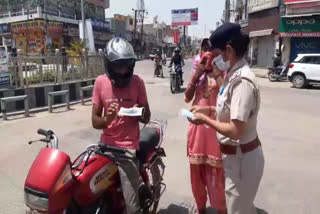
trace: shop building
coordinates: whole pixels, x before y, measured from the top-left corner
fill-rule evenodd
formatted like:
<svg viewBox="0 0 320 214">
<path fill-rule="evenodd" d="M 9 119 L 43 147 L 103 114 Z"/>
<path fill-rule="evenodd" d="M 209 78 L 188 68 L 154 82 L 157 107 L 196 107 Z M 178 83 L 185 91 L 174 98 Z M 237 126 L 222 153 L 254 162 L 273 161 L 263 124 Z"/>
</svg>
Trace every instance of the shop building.
<svg viewBox="0 0 320 214">
<path fill-rule="evenodd" d="M 54 49 L 64 46 L 68 47 L 73 39 L 79 39 L 79 20 L 81 20 L 81 8 L 80 1 L 76 0 L 62 0 L 58 1 L 54 0 L 40 0 L 12 1 L 0 0 L 0 44 L 5 45 L 10 53 L 11 48 L 22 49 L 24 53 L 31 55 L 39 53 L 42 49 L 46 52 L 54 51 Z M 105 21 L 105 10 L 109 5 L 109 0 L 102 1 L 100 0 L 86 0 L 85 3 L 86 19 L 91 19 L 96 38 L 97 38 L 95 46 L 100 47 L 104 46 L 108 38 L 108 25 Z"/>
<path fill-rule="evenodd" d="M 287 63 L 291 62 L 296 58 L 298 54 L 303 53 L 320 53 L 320 14 L 319 16 L 320 8 L 320 1 L 310 0 L 285 0 L 285 7 L 286 11 L 284 16 L 281 17 L 280 24 L 280 32 L 279 34 L 282 39 L 283 43 L 282 48 L 282 59 L 283 63 Z"/>
<path fill-rule="evenodd" d="M 272 65 L 274 54 L 275 56 L 276 50 L 280 48 L 279 32 L 280 10 L 279 4 L 279 0 L 248 0 L 247 11 L 248 9 L 248 27 L 243 29 L 249 33 L 250 38 L 249 57 L 251 66 L 261 67 L 265 68 Z"/>
</svg>

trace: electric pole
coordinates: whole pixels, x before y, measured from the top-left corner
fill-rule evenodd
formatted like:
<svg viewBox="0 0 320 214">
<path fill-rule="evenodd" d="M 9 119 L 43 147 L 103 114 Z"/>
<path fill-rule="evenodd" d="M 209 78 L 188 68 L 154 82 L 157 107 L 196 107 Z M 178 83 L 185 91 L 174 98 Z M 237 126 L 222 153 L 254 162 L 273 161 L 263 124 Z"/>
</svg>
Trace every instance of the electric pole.
<svg viewBox="0 0 320 214">
<path fill-rule="evenodd" d="M 137 10 L 134 10 L 135 15 L 134 16 L 134 27 L 133 40 L 137 39 L 136 38 L 137 24 Z"/>
<path fill-rule="evenodd" d="M 86 0 L 81 0 L 81 12 L 82 16 L 81 14 L 82 18 L 82 24 L 83 32 L 82 31 L 83 42 L 86 38 L 84 37 L 86 37 L 85 26 L 85 16 L 84 5 L 84 1 Z"/>
<path fill-rule="evenodd" d="M 141 47 L 143 50 L 143 39 L 144 23 L 144 14 L 146 13 L 145 8 L 144 0 L 137 0 L 137 8 L 135 14 L 136 16 L 136 13 L 139 17 L 139 21 L 141 21 L 141 33 L 140 37 L 141 41 Z"/>
<path fill-rule="evenodd" d="M 48 35 L 49 37 L 48 32 L 48 22 L 47 13 L 48 15 L 47 10 L 47 0 L 44 0 L 43 9 L 44 14 L 45 12 L 45 47 L 47 50 L 46 50 L 48 53 L 48 48 L 47 48 L 48 46 Z"/>
<path fill-rule="evenodd" d="M 144 43 L 143 42 L 143 35 L 144 31 L 143 33 L 144 29 L 144 16 L 145 10 L 142 10 L 142 18 L 141 33 L 141 43 L 142 45 L 141 44 L 142 48 Z"/>
</svg>

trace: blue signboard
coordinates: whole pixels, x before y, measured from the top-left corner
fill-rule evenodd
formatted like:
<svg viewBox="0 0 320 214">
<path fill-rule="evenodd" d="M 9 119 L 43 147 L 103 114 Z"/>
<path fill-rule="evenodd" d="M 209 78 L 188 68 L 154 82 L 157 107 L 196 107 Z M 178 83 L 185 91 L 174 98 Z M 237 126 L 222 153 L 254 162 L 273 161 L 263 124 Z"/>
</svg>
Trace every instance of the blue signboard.
<svg viewBox="0 0 320 214">
<path fill-rule="evenodd" d="M 9 24 L 0 24 L 0 34 L 10 34 L 11 33 L 10 26 Z"/>
<path fill-rule="evenodd" d="M 110 30 L 111 26 L 110 22 L 109 22 L 102 20 L 96 19 L 92 19 L 92 25 L 94 29 L 105 30 Z"/>
<path fill-rule="evenodd" d="M 6 88 L 10 86 L 10 73 L 8 71 L 8 65 L 7 56 L 7 52 L 5 47 L 0 47 L 0 88 Z"/>
<path fill-rule="evenodd" d="M 1 72 L 0 75 L 0 88 L 6 88 L 10 87 L 10 76 L 9 72 Z"/>
</svg>

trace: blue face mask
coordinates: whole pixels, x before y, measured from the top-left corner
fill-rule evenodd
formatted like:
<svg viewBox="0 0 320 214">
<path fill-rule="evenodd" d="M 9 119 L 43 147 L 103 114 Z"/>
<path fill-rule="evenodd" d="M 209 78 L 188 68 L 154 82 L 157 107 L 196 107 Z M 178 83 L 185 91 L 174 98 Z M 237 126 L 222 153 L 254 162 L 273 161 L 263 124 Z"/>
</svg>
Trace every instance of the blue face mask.
<svg viewBox="0 0 320 214">
<path fill-rule="evenodd" d="M 220 55 L 214 58 L 214 62 L 216 66 L 217 66 L 219 70 L 224 71 L 228 71 L 230 68 L 230 61 L 225 62 L 221 54 Z"/>
</svg>

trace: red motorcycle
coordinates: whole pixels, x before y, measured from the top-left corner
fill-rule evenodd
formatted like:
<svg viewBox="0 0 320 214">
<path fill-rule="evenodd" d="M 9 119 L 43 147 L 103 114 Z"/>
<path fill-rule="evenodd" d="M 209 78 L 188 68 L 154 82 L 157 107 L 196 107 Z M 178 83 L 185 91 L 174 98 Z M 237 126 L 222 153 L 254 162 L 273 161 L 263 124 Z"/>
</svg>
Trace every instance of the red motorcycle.
<svg viewBox="0 0 320 214">
<path fill-rule="evenodd" d="M 43 213 L 58 214 L 115 214 L 124 213 L 125 207 L 117 165 L 117 158 L 132 158 L 131 151 L 125 149 L 114 147 L 101 143 L 88 146 L 87 149 L 72 162 L 67 154 L 58 149 L 58 139 L 54 132 L 39 129 L 38 134 L 42 135 L 46 138 L 36 141 L 30 141 L 29 144 L 40 141 L 46 143 L 46 148 L 42 149 L 36 158 L 31 167 L 25 182 L 24 193 L 25 203 L 28 207 L 27 214 Z M 145 214 L 156 213 L 160 198 L 167 187 L 163 182 L 163 178 L 165 166 L 161 158 L 165 156 L 165 152 L 161 145 L 163 141 L 164 129 L 167 123 L 156 121 L 152 121 L 140 131 L 140 150 L 137 156 L 140 161 L 140 181 L 139 194 L 141 207 L 141 211 Z"/>
</svg>

